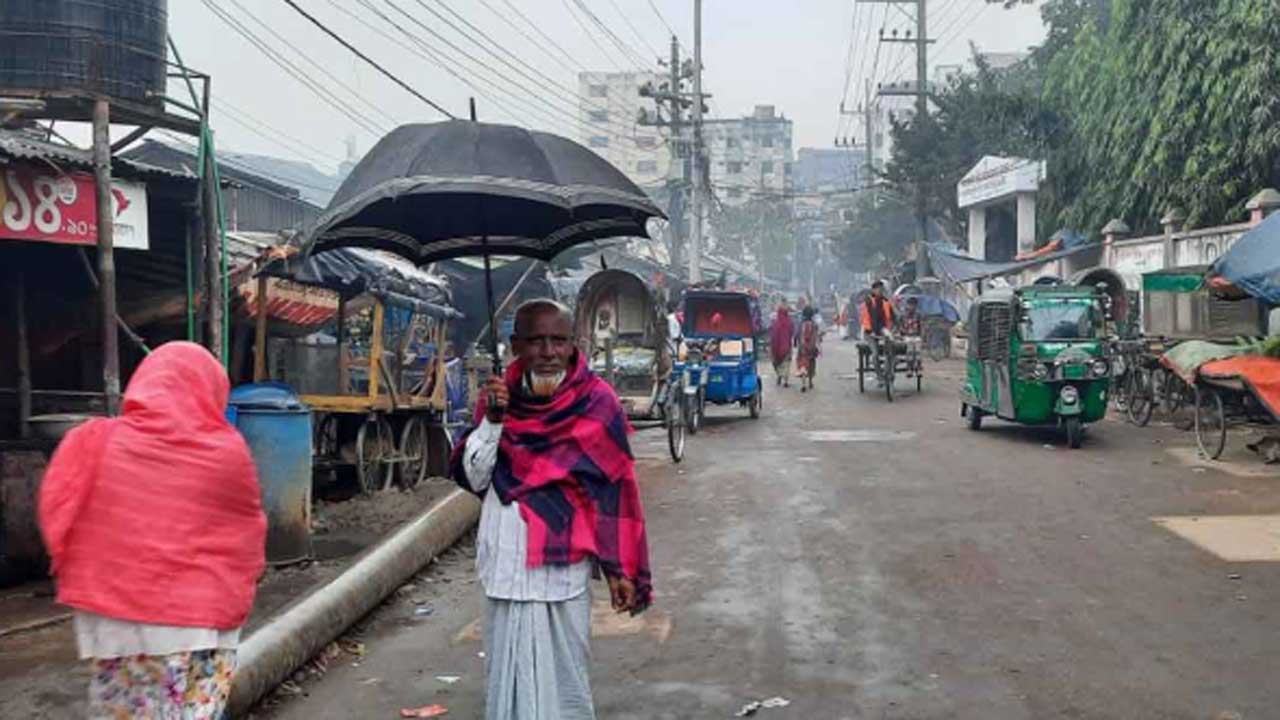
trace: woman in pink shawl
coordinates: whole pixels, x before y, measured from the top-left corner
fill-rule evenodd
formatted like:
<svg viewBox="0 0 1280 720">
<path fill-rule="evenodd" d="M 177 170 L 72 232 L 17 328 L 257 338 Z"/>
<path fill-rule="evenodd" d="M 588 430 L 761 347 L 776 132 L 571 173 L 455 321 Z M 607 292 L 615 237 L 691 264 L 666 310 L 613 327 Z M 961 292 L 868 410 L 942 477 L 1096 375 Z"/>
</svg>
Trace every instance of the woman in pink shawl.
<svg viewBox="0 0 1280 720">
<path fill-rule="evenodd" d="M 776 377 L 776 384 L 789 387 L 790 367 L 794 328 L 786 303 L 782 302 L 778 307 L 770 332 L 770 343 L 771 357 Z"/>
</svg>

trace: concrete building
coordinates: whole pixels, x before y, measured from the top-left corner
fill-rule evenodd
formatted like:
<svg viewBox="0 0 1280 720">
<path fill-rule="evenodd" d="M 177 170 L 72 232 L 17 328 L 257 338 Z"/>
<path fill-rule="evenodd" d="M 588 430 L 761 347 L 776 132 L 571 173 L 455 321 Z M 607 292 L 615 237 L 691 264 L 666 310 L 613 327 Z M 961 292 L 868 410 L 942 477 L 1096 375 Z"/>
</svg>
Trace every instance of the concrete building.
<svg viewBox="0 0 1280 720">
<path fill-rule="evenodd" d="M 667 182 L 670 169 L 670 152 L 665 140 L 666 131 L 656 127 L 641 125 L 638 121 L 641 109 L 652 109 L 652 100 L 640 97 L 640 88 L 648 83 L 658 88 L 665 76 L 652 72 L 582 72 L 578 77 L 580 141 L 615 165 L 646 191 L 654 192 Z"/>
<path fill-rule="evenodd" d="M 708 119 L 704 121 L 703 138 L 705 151 L 710 167 L 710 179 L 713 190 L 723 204 L 733 206 L 745 205 L 755 192 L 785 193 L 793 188 L 793 178 L 792 121 L 777 113 L 774 105 L 757 105 L 751 115 L 738 118 Z"/>
<path fill-rule="evenodd" d="M 797 153 L 793 174 L 793 185 L 798 190 L 806 192 L 826 192 L 862 188 L 872 180 L 866 166 L 866 155 L 864 146 L 831 148 L 800 148 Z"/>
</svg>

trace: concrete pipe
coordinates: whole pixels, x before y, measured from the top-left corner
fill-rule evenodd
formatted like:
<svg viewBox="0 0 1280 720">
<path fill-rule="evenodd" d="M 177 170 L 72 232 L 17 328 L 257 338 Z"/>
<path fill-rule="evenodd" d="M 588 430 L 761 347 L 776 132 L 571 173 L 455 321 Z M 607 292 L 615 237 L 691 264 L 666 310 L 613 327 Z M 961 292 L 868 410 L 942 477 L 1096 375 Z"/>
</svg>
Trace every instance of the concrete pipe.
<svg viewBox="0 0 1280 720">
<path fill-rule="evenodd" d="M 480 505 L 474 496 L 459 489 L 454 491 L 417 518 L 404 525 L 382 542 L 366 551 L 342 574 L 291 605 L 241 643 L 238 654 L 239 665 L 232 687 L 229 709 L 232 717 L 242 716 L 262 697 L 407 581 L 425 565 L 463 536 L 478 521 Z"/>
</svg>

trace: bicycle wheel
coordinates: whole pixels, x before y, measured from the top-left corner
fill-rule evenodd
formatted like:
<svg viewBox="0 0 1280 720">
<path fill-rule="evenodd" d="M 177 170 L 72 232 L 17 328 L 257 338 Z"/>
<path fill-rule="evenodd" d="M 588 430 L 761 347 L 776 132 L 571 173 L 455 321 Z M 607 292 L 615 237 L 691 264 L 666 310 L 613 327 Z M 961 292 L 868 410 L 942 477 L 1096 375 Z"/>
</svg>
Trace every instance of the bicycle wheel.
<svg viewBox="0 0 1280 720">
<path fill-rule="evenodd" d="M 887 349 L 882 355 L 882 361 L 883 383 L 885 387 L 887 402 L 893 402 L 894 396 L 895 369 L 896 359 L 892 349 Z"/>
<path fill-rule="evenodd" d="M 1164 401 L 1165 411 L 1170 422 L 1177 428 L 1183 430 L 1189 430 L 1193 428 L 1195 421 L 1195 415 L 1193 411 L 1195 404 L 1194 389 L 1179 377 L 1166 371 Z"/>
<path fill-rule="evenodd" d="M 1197 445 L 1206 458 L 1217 460 L 1225 449 L 1227 431 L 1224 407 L 1220 393 L 1210 388 L 1195 387 L 1194 392 L 1195 399 L 1194 426 Z"/>
<path fill-rule="evenodd" d="M 1126 389 L 1126 415 L 1131 422 L 1139 427 L 1146 426 L 1149 422 L 1153 413 L 1155 402 L 1152 385 L 1152 373 L 1146 369 L 1136 368 L 1129 373 L 1128 387 Z"/>
<path fill-rule="evenodd" d="M 669 411 L 667 425 L 669 451 L 674 462 L 678 463 L 682 461 L 684 455 L 686 439 L 685 432 L 685 424 L 680 402 L 673 402 Z"/>
</svg>

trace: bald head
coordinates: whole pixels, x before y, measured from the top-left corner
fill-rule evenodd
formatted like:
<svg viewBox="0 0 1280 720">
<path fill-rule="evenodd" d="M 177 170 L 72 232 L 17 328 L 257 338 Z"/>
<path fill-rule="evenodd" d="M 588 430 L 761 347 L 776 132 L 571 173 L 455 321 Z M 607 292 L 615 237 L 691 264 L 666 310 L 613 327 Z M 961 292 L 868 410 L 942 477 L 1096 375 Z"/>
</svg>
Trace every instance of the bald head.
<svg viewBox="0 0 1280 720">
<path fill-rule="evenodd" d="M 547 394 L 558 385 L 566 372 L 574 353 L 572 313 L 565 305 L 549 299 L 537 299 L 524 302 L 516 311 L 512 349 L 523 362 L 527 370 L 531 373 L 536 394 Z"/>
<path fill-rule="evenodd" d="M 526 334 L 536 316 L 545 315 L 556 316 L 565 323 L 571 333 L 573 322 L 573 313 L 566 305 L 549 298 L 535 298 L 524 302 L 516 309 L 514 321 L 514 333 L 518 337 Z"/>
</svg>

